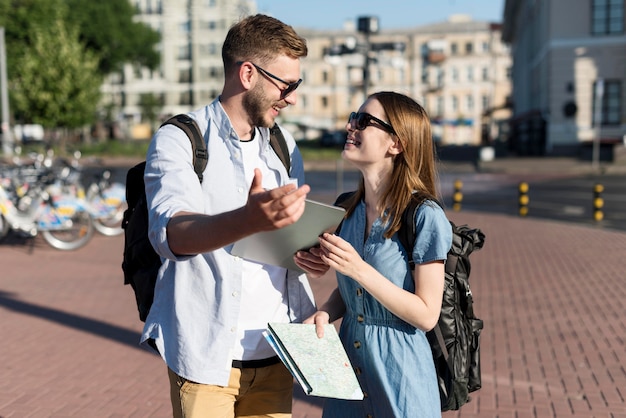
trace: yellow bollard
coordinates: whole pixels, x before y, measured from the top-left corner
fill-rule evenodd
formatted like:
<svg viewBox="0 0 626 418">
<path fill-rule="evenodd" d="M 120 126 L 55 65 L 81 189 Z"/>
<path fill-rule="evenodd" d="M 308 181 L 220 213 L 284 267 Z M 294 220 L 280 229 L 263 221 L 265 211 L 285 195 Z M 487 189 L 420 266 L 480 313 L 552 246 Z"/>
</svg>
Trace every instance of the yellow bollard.
<svg viewBox="0 0 626 418">
<path fill-rule="evenodd" d="M 593 212 L 594 220 L 599 221 L 603 220 L 604 215 L 602 209 L 604 205 L 604 201 L 600 194 L 604 191 L 603 185 L 599 184 L 595 184 L 594 187 Z"/>
<path fill-rule="evenodd" d="M 460 211 L 461 209 L 461 204 L 463 197 L 463 195 L 461 191 L 463 185 L 462 181 L 457 179 L 454 183 L 453 205 L 453 210 L 456 211 Z"/>
<path fill-rule="evenodd" d="M 521 182 L 518 187 L 519 195 L 518 199 L 519 209 L 519 216 L 526 217 L 528 213 L 529 195 L 528 197 L 529 185 L 525 182 Z"/>
</svg>

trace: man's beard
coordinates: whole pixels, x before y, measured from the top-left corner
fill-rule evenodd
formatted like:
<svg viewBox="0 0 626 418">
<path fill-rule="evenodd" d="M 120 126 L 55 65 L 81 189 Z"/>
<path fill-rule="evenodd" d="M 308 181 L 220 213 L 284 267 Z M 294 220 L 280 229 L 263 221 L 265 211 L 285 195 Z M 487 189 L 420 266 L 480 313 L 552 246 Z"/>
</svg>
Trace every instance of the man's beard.
<svg viewBox="0 0 626 418">
<path fill-rule="evenodd" d="M 271 100 L 264 94 L 264 90 L 257 84 L 253 89 L 249 90 L 243 99 L 243 105 L 250 119 L 253 126 L 260 127 L 266 127 L 268 128 L 274 125 L 274 120 L 268 120 L 267 113 L 268 108 L 272 107 Z"/>
</svg>

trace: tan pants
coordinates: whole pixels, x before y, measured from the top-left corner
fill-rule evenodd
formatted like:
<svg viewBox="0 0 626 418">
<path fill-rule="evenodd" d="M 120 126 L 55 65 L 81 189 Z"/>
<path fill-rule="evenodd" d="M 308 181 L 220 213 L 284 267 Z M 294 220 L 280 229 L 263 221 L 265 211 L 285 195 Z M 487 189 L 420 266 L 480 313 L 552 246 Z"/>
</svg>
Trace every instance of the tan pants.
<svg viewBox="0 0 626 418">
<path fill-rule="evenodd" d="M 172 405 L 174 418 L 223 418 L 244 417 L 249 418 L 258 417 L 291 418 L 292 402 L 293 378 L 281 362 L 275 365 L 258 368 L 232 368 L 228 386 L 207 385 L 197 383 L 184 379 L 168 369 Z"/>
</svg>

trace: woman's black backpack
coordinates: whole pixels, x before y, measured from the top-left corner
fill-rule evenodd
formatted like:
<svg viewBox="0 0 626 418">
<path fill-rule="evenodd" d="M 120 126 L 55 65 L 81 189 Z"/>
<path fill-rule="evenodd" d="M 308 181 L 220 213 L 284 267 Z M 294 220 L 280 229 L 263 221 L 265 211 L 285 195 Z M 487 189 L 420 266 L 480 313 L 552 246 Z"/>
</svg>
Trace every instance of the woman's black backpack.
<svg viewBox="0 0 626 418">
<path fill-rule="evenodd" d="M 480 230 L 466 226 L 458 226 L 451 222 L 453 240 L 445 265 L 445 283 L 441 313 L 437 326 L 427 333 L 437 373 L 442 411 L 457 410 L 471 399 L 468 394 L 481 388 L 480 352 L 480 334 L 483 327 L 483 321 L 475 316 L 473 308 L 473 297 L 469 284 L 471 265 L 469 257 L 472 252 L 483 247 L 485 236 Z M 413 269 L 412 250 L 417 234 L 414 221 L 417 210 L 424 200 L 413 198 L 404 212 L 398 236 L 409 257 L 409 264 Z M 355 192 L 347 192 L 337 198 L 335 205 L 344 207 L 346 201 Z"/>
</svg>

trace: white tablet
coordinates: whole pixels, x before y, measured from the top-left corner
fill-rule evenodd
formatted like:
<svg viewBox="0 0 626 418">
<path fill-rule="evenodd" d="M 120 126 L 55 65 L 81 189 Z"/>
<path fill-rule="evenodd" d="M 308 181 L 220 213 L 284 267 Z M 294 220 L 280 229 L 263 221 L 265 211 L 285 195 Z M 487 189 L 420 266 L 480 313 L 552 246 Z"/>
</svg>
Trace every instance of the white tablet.
<svg viewBox="0 0 626 418">
<path fill-rule="evenodd" d="M 253 261 L 293 269 L 300 270 L 294 262 L 293 257 L 298 250 L 309 248 L 318 244 L 318 236 L 326 231 L 333 232 L 341 221 L 345 213 L 345 209 L 307 199 L 304 213 L 297 222 L 281 229 L 270 231 L 266 231 L 251 235 L 234 243 L 230 254 Z"/>
</svg>

